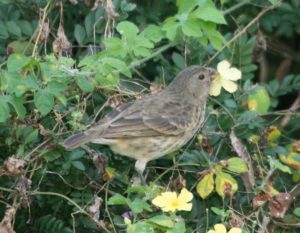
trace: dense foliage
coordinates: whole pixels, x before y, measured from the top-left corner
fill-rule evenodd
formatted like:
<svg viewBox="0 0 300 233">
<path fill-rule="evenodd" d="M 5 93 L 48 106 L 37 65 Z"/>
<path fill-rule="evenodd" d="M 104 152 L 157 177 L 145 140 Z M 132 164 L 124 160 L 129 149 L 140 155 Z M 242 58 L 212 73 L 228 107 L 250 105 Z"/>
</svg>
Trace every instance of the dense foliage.
<svg viewBox="0 0 300 233">
<path fill-rule="evenodd" d="M 230 227 L 242 228 L 244 232 L 277 232 L 294 233 L 299 231 L 300 217 L 300 137 L 300 71 L 299 67 L 300 5 L 299 0 L 262 0 L 256 1 L 242 0 L 163 0 L 142 1 L 134 0 L 59 1 L 53 0 L 43 1 L 0 0 L 0 178 L 0 232 L 10 233 L 15 232 L 128 232 L 132 233 L 143 232 L 206 232 L 219 222 Z M 121 103 L 138 98 L 147 93 L 160 91 L 184 67 L 194 64 L 205 64 L 214 68 L 224 58 L 243 71 L 238 90 L 233 94 L 222 92 L 220 96 L 210 98 L 207 104 L 207 115 L 203 130 L 181 150 L 147 164 L 147 186 L 135 185 L 132 180 L 135 175 L 134 160 L 113 154 L 107 146 L 91 144 L 84 148 L 66 151 L 59 143 L 69 135 L 87 128 Z M 179 192 L 184 187 L 194 194 L 192 211 L 164 212 L 150 202 L 162 192 L 168 190 Z"/>
</svg>

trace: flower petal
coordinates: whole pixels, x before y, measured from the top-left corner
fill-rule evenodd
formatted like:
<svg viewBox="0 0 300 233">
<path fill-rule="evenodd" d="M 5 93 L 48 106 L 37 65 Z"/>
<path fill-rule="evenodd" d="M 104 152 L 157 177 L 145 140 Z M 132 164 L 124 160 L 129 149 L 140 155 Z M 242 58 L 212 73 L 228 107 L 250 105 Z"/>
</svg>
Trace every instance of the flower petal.
<svg viewBox="0 0 300 233">
<path fill-rule="evenodd" d="M 152 204 L 161 208 L 165 207 L 170 200 L 174 200 L 177 199 L 177 194 L 174 192 L 165 192 L 163 193 L 152 200 Z"/>
<path fill-rule="evenodd" d="M 183 203 L 176 209 L 186 211 L 191 211 L 192 207 L 192 203 Z"/>
<path fill-rule="evenodd" d="M 188 189 L 183 188 L 180 193 L 178 197 L 178 200 L 182 201 L 180 202 L 184 202 L 186 203 L 192 200 L 193 198 L 193 194 L 187 190 Z"/>
<path fill-rule="evenodd" d="M 222 80 L 222 84 L 221 84 L 224 89 L 230 93 L 234 93 L 237 89 L 237 84 L 232 81 L 228 80 Z"/>
<path fill-rule="evenodd" d="M 206 233 L 216 233 L 216 231 L 212 230 L 210 230 Z"/>
<path fill-rule="evenodd" d="M 176 207 L 169 205 L 165 206 L 161 209 L 165 212 L 175 212 L 176 211 Z"/>
<path fill-rule="evenodd" d="M 241 79 L 242 74 L 241 71 L 236 68 L 230 68 L 228 71 L 221 74 L 224 79 L 229 80 L 236 81 L 240 79 Z"/>
<path fill-rule="evenodd" d="M 209 94 L 212 96 L 216 96 L 220 95 L 221 91 L 221 87 L 222 87 L 221 83 L 219 79 L 216 79 L 211 82 L 210 90 Z"/>
<path fill-rule="evenodd" d="M 226 227 L 222 224 L 216 224 L 215 226 L 214 224 L 214 228 L 216 232 L 217 233 L 226 233 L 227 232 Z"/>
<path fill-rule="evenodd" d="M 226 60 L 222 60 L 224 61 L 219 62 L 217 66 L 217 71 L 222 75 L 224 74 L 222 73 L 226 73 L 228 72 L 230 68 L 230 63 Z"/>
<path fill-rule="evenodd" d="M 239 228 L 233 228 L 227 233 L 240 233 L 243 231 Z"/>
</svg>

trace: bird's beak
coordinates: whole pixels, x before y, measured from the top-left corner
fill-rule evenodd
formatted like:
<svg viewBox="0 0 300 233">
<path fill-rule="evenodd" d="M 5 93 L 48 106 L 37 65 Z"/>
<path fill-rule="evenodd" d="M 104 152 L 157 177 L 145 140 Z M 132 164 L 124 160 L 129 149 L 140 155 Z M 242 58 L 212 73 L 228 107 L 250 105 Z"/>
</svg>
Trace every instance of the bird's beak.
<svg viewBox="0 0 300 233">
<path fill-rule="evenodd" d="M 207 69 L 211 78 L 214 79 L 217 73 L 217 70 L 216 69 L 207 67 Z"/>
</svg>

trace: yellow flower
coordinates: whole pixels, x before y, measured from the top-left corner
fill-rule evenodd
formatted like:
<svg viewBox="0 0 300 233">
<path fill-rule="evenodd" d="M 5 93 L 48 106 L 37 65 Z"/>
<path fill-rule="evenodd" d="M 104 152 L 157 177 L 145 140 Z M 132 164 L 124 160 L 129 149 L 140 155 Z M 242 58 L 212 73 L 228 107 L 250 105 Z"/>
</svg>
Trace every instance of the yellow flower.
<svg viewBox="0 0 300 233">
<path fill-rule="evenodd" d="M 177 196 L 176 192 L 166 192 L 162 193 L 151 201 L 156 206 L 160 207 L 163 211 L 167 212 L 171 211 L 173 212 L 177 210 L 191 211 L 192 207 L 192 203 L 187 203 L 190 202 L 193 198 L 193 194 L 187 190 L 188 189 L 183 188 L 178 196 Z"/>
<path fill-rule="evenodd" d="M 214 230 L 210 230 L 206 233 L 227 233 L 227 232 L 226 227 L 222 224 L 217 224 L 215 225 L 214 226 Z M 239 228 L 232 228 L 228 233 L 240 233 L 243 231 Z"/>
<path fill-rule="evenodd" d="M 222 86 L 226 91 L 227 91 L 231 93 L 235 92 L 237 89 L 237 85 L 234 81 L 241 79 L 241 71 L 236 68 L 232 67 L 230 67 L 231 65 L 228 61 L 224 60 L 220 62 L 219 62 L 217 66 L 217 71 L 218 71 L 214 79 L 211 84 L 210 93 L 210 95 L 214 96 L 218 96 L 220 94 Z"/>
</svg>

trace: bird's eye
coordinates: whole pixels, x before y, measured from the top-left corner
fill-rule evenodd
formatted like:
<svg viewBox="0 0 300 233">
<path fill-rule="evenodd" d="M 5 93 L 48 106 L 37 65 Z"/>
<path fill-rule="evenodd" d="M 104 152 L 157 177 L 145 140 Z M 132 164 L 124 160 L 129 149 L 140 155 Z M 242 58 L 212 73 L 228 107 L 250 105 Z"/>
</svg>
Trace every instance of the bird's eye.
<svg viewBox="0 0 300 233">
<path fill-rule="evenodd" d="M 200 74 L 198 77 L 199 80 L 204 80 L 205 76 L 204 74 Z"/>
</svg>

